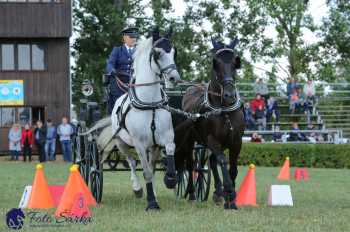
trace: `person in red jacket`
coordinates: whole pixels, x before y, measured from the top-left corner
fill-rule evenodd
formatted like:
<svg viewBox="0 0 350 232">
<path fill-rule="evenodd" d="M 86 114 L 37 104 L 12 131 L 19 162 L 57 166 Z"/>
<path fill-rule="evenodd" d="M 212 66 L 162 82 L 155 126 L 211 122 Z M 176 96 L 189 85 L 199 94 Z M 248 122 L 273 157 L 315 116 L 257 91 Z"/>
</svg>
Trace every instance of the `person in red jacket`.
<svg viewBox="0 0 350 232">
<path fill-rule="evenodd" d="M 254 115 L 257 108 L 258 110 L 259 106 L 262 106 L 262 109 L 265 109 L 265 103 L 260 94 L 256 94 L 255 100 L 254 98 L 250 103 L 250 106 L 252 110 L 252 111 Z"/>
<path fill-rule="evenodd" d="M 29 159 L 29 163 L 31 161 L 32 149 L 33 140 L 33 136 L 32 132 L 28 123 L 24 125 L 26 126 L 25 127 L 23 131 L 22 129 L 22 143 L 23 159 L 24 163 L 26 160 L 27 155 Z"/>
</svg>

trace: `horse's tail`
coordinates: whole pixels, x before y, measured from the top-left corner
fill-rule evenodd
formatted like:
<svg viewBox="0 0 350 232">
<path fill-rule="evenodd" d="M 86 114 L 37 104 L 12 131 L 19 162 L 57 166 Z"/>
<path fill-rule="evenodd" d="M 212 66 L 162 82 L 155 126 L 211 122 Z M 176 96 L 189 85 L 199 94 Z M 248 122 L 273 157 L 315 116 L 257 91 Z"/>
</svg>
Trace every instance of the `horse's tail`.
<svg viewBox="0 0 350 232">
<path fill-rule="evenodd" d="M 96 122 L 94 126 L 87 131 L 82 133 L 79 133 L 79 135 L 87 135 L 94 131 L 99 129 L 102 128 L 109 126 L 112 124 L 111 117 L 109 116 L 107 117 L 106 117 L 100 120 L 97 123 Z"/>
</svg>

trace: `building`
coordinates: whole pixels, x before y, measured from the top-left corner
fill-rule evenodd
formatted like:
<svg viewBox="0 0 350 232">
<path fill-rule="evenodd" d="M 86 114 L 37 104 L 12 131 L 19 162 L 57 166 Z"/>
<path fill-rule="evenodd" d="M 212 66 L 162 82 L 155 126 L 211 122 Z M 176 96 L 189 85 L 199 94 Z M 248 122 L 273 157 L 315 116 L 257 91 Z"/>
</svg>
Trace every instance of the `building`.
<svg viewBox="0 0 350 232">
<path fill-rule="evenodd" d="M 7 137 L 10 126 L 14 123 L 17 122 L 23 125 L 28 121 L 33 126 L 35 121 L 39 119 L 43 120 L 52 119 L 55 124 L 59 123 L 63 115 L 70 117 L 70 84 L 69 39 L 71 35 L 72 27 L 71 0 L 0 0 L 0 142 L 0 151 L 4 151 L 8 150 L 8 144 Z"/>
</svg>

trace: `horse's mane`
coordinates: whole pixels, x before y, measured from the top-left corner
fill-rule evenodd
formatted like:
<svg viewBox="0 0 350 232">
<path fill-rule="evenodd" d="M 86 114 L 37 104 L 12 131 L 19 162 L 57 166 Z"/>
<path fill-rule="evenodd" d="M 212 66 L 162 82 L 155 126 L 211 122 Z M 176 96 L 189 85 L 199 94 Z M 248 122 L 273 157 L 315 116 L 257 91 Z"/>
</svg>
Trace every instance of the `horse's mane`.
<svg viewBox="0 0 350 232">
<path fill-rule="evenodd" d="M 153 45 L 153 40 L 151 36 L 150 38 L 144 39 L 140 41 L 137 45 L 133 54 L 134 64 L 138 62 L 137 61 L 143 58 L 143 56 L 147 55 L 147 57 L 150 53 Z M 135 69 L 135 66 L 134 67 Z"/>
</svg>

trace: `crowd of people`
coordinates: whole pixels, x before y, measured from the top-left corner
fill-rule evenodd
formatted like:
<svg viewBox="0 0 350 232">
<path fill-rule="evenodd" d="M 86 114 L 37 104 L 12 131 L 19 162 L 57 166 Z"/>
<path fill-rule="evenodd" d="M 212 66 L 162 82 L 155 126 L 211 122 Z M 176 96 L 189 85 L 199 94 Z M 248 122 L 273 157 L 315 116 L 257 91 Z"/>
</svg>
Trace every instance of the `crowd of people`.
<svg viewBox="0 0 350 232">
<path fill-rule="evenodd" d="M 48 161 L 52 161 L 56 160 L 56 142 L 58 139 L 61 145 L 61 149 L 63 156 L 63 160 L 66 162 L 72 162 L 72 149 L 71 138 L 75 133 L 76 127 L 73 123 L 69 123 L 67 117 L 62 117 L 62 123 L 56 127 L 53 123 L 51 119 L 48 119 L 45 124 L 40 120 L 37 121 L 34 127 L 34 130 L 32 130 L 29 123 L 24 124 L 26 125 L 22 129 L 20 124 L 15 123 L 11 128 L 8 135 L 11 160 L 18 160 L 22 153 L 24 162 L 28 161 L 32 161 L 32 148 L 35 143 L 39 156 L 39 161 L 42 162 Z"/>
<path fill-rule="evenodd" d="M 310 133 L 306 134 L 301 132 L 297 122 L 291 122 L 290 133 L 284 134 L 280 133 L 280 112 L 278 102 L 275 98 L 271 96 L 267 85 L 260 77 L 253 85 L 255 96 L 251 101 L 244 104 L 244 113 L 247 130 L 259 131 L 263 131 L 271 128 L 274 132 L 272 140 L 276 142 L 291 141 L 299 141 L 320 142 L 324 141 L 323 135 L 316 133 Z M 316 92 L 315 85 L 310 78 L 304 85 L 299 84 L 296 80 L 292 78 L 288 80 L 286 91 L 289 103 L 289 109 L 291 114 L 300 113 L 306 113 L 307 125 L 305 129 L 311 131 L 316 129 L 311 122 L 311 117 L 316 100 Z M 251 137 L 250 141 L 259 143 L 264 141 L 263 137 L 254 131 Z M 273 122 L 274 128 L 267 126 L 269 122 Z"/>
<path fill-rule="evenodd" d="M 296 82 L 295 79 L 289 79 L 289 81 L 287 85 L 287 95 L 289 100 L 291 113 L 300 112 L 304 112 L 308 114 L 308 115 L 312 113 L 312 111 L 315 101 L 315 95 L 316 93 L 315 86 L 312 80 L 309 79 L 307 82 L 303 87 Z"/>
<path fill-rule="evenodd" d="M 267 122 L 271 122 L 273 119 L 277 124 L 279 121 L 280 113 L 278 107 L 278 102 L 274 97 L 269 95 L 269 91 L 267 85 L 260 78 L 254 85 L 255 98 L 249 102 L 245 103 L 244 108 L 246 127 L 249 130 L 267 130 Z"/>
</svg>

